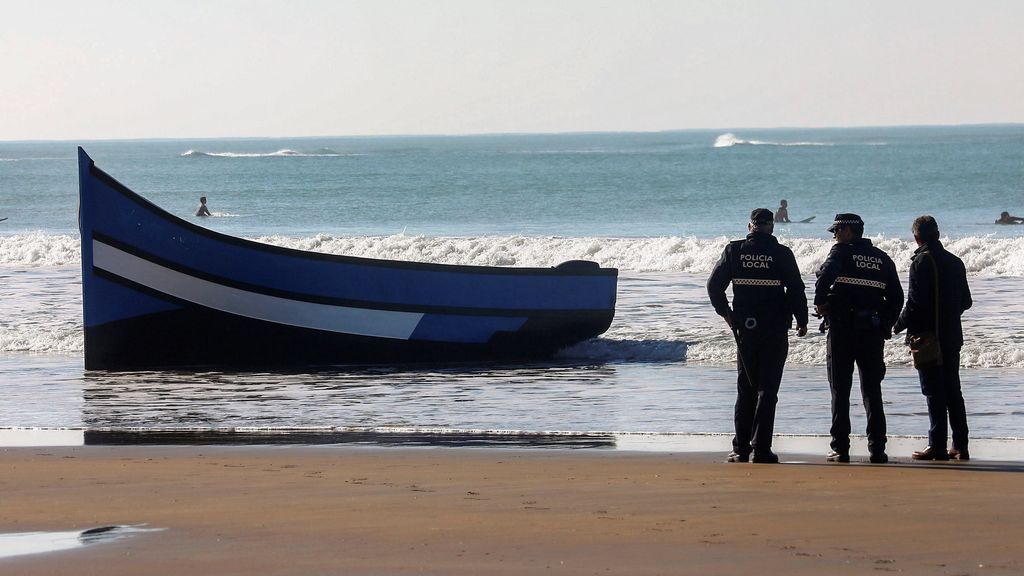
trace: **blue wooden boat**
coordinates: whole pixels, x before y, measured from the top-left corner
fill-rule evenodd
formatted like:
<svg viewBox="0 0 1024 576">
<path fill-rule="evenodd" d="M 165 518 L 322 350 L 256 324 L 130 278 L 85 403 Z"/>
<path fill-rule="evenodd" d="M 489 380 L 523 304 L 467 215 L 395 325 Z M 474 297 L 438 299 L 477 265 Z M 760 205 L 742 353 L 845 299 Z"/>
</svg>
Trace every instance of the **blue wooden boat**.
<svg viewBox="0 0 1024 576">
<path fill-rule="evenodd" d="M 550 268 L 460 266 L 368 259 L 308 252 L 268 245 L 218 233 L 178 218 L 136 194 L 104 172 L 79 148 L 80 213 L 86 368 L 112 370 L 185 367 L 243 368 L 539 359 L 547 357 L 562 348 L 603 333 L 613 320 L 618 270 L 576 260 Z"/>
</svg>

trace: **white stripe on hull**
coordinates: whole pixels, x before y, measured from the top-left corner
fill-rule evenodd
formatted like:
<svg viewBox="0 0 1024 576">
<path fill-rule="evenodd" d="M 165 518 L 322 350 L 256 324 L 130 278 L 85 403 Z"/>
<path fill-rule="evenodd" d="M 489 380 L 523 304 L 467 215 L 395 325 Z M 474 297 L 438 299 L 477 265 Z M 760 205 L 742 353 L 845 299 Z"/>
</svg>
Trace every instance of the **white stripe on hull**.
<svg viewBox="0 0 1024 576">
<path fill-rule="evenodd" d="M 299 301 L 242 290 L 202 279 L 164 267 L 93 239 L 93 266 L 123 278 L 165 294 L 210 308 L 245 317 L 293 326 L 357 335 L 408 340 L 424 314 L 418 313 L 355 308 Z"/>
</svg>

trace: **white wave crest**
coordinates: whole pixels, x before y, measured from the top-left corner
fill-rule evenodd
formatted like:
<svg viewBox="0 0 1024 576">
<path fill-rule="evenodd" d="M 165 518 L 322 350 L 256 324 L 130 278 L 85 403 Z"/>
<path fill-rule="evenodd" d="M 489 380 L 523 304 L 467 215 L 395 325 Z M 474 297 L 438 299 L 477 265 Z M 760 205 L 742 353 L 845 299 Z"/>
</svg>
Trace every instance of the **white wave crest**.
<svg viewBox="0 0 1024 576">
<path fill-rule="evenodd" d="M 746 144 L 747 142 L 738 138 L 733 133 L 727 133 L 718 136 L 715 141 L 713 147 L 717 148 L 730 147 L 740 144 Z"/>
<path fill-rule="evenodd" d="M 603 266 L 636 272 L 682 272 L 705 275 L 712 270 L 729 238 L 662 237 L 638 238 L 558 237 L 514 236 L 441 237 L 398 234 L 389 236 L 339 236 L 320 234 L 308 237 L 266 236 L 253 238 L 259 242 L 295 249 L 341 255 L 381 259 L 464 265 L 551 267 L 568 260 L 578 259 L 595 261 Z M 968 273 L 973 276 L 1024 276 L 1024 238 L 971 237 L 944 240 L 946 247 L 964 260 Z M 52 235 L 36 232 L 28 234 L 0 236 L 0 265 L 61 266 L 80 262 L 78 235 Z M 792 249 L 803 274 L 812 275 L 825 259 L 832 245 L 832 240 L 817 238 L 792 238 L 780 237 L 780 241 Z M 901 273 L 906 273 L 916 246 L 912 241 L 879 236 L 873 238 L 874 244 L 890 255 Z M 222 216 L 239 216 L 226 213 Z"/>
<path fill-rule="evenodd" d="M 787 142 L 780 142 L 756 140 L 744 140 L 731 133 L 725 133 L 717 137 L 714 143 L 713 147 L 718 148 L 732 147 L 738 145 L 756 145 L 779 146 L 835 146 L 831 143 L 807 141 Z"/>
<path fill-rule="evenodd" d="M 622 238 L 509 236 L 503 237 L 433 237 L 408 235 L 339 237 L 321 234 L 313 237 L 295 238 L 280 236 L 259 237 L 257 241 L 297 249 L 362 257 L 450 264 L 473 265 L 543 267 L 553 266 L 568 260 L 579 259 L 596 261 L 603 266 L 638 272 L 681 272 L 704 274 L 711 272 L 729 238 L 701 239 L 693 237 Z M 1024 238 L 999 239 L 986 237 L 970 237 L 956 240 L 946 240 L 947 249 L 963 258 L 970 275 L 1024 276 Z M 825 259 L 833 244 L 831 240 L 812 238 L 784 238 L 780 241 L 792 249 L 803 274 L 813 274 Z M 907 272 L 916 245 L 909 240 L 880 237 L 873 238 L 874 243 L 891 256 L 900 272 Z"/>
<path fill-rule="evenodd" d="M 191 149 L 181 154 L 180 157 L 207 157 L 230 158 L 255 158 L 278 157 L 330 157 L 355 156 L 359 154 L 342 154 L 326 148 L 313 152 L 301 152 L 289 149 L 280 149 L 276 151 L 268 153 L 248 152 L 207 152 Z"/>
<path fill-rule="evenodd" d="M 34 232 L 27 234 L 0 236 L 0 265 L 47 266 L 61 266 L 80 263 L 80 240 L 78 235 L 52 235 L 41 232 Z"/>
</svg>

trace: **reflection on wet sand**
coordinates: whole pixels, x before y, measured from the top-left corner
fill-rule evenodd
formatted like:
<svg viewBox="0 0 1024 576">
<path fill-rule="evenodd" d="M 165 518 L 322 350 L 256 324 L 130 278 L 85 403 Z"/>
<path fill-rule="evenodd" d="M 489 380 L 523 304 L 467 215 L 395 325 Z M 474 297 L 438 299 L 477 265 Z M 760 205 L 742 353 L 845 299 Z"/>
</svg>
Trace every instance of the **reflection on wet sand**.
<svg viewBox="0 0 1024 576">
<path fill-rule="evenodd" d="M 119 373 L 87 372 L 83 387 L 82 423 L 85 428 L 303 427 L 402 426 L 586 431 L 591 428 L 596 415 L 613 414 L 620 400 L 615 367 L 606 365 L 586 366 L 549 364 L 523 367 L 461 367 L 439 370 L 368 369 L 306 373 L 219 373 L 155 372 Z M 559 405 L 566 409 L 552 412 Z"/>
<path fill-rule="evenodd" d="M 615 438 L 612 434 L 588 433 L 558 433 L 511 431 L 425 430 L 319 430 L 270 429 L 266 430 L 85 430 L 84 445 L 313 445 L 336 444 L 415 447 L 422 446 L 454 447 L 573 448 L 615 448 Z"/>
<path fill-rule="evenodd" d="M 49 532 L 32 532 L 0 534 L 0 558 L 69 550 L 89 545 L 113 541 L 130 535 L 161 530 L 136 526 L 101 526 L 84 530 Z"/>
</svg>

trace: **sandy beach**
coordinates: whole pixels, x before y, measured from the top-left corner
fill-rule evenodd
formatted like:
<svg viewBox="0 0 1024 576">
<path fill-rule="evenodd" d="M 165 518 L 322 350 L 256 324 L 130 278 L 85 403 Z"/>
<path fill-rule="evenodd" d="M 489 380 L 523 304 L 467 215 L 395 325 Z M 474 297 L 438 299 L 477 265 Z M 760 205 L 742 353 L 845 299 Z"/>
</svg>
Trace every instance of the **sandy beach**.
<svg viewBox="0 0 1024 576">
<path fill-rule="evenodd" d="M 318 447 L 147 447 L 8 448 L 0 452 L 0 533 L 75 530 L 107 525 L 142 525 L 163 529 L 68 551 L 0 559 L 0 574 L 38 575 L 323 574 L 861 574 L 895 572 L 906 574 L 1017 574 L 1024 570 L 1021 470 L 1017 464 L 973 463 L 923 464 L 904 461 L 884 466 L 807 464 L 760 465 L 723 463 L 719 454 L 663 454 L 558 450 Z"/>
</svg>

